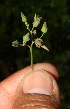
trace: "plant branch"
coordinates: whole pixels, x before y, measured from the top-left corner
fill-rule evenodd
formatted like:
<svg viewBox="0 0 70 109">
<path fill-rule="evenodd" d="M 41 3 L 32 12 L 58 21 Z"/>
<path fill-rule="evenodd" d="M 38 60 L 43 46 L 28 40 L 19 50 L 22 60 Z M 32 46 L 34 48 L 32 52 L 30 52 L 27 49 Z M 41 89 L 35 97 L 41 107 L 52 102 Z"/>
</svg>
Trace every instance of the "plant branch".
<svg viewBox="0 0 70 109">
<path fill-rule="evenodd" d="M 43 32 L 40 38 L 42 38 L 44 34 Z"/>
<path fill-rule="evenodd" d="M 34 44 L 33 40 L 30 47 L 31 59 L 31 65 L 32 71 L 34 69 L 33 66 L 33 42 Z"/>
</svg>

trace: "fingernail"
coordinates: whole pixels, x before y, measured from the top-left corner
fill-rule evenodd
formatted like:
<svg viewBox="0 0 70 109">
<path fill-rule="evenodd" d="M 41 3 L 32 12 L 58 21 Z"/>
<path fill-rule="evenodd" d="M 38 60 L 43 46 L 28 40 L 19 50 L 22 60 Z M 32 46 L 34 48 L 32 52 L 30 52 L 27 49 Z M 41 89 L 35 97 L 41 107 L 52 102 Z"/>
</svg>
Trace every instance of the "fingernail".
<svg viewBox="0 0 70 109">
<path fill-rule="evenodd" d="M 27 75 L 24 79 L 23 88 L 23 92 L 26 93 L 35 93 L 39 94 L 52 95 L 53 93 L 53 81 L 50 74 L 49 75 L 46 71 L 38 70 L 37 71 L 33 71 Z"/>
</svg>

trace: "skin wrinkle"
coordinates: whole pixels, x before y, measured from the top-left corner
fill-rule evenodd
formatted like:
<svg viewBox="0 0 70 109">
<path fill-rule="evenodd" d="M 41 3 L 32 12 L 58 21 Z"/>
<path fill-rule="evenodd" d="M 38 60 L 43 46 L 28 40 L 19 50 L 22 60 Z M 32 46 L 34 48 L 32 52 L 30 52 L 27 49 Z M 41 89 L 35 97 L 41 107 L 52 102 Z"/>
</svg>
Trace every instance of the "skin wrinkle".
<svg viewBox="0 0 70 109">
<path fill-rule="evenodd" d="M 41 94 L 32 94 L 32 97 L 31 94 L 25 94 L 23 93 L 23 95 L 20 95 L 21 97 L 20 97 L 20 101 L 19 98 L 17 98 L 14 105 L 14 108 L 13 109 L 27 109 L 25 107 L 34 107 L 33 109 L 36 109 L 35 107 L 37 106 L 37 107 L 39 107 L 37 108 L 38 109 L 38 108 L 41 109 L 40 107 L 45 107 L 47 109 L 48 105 L 51 108 L 51 107 L 54 107 L 54 109 L 59 109 L 59 107 L 56 100 L 55 100 L 55 97 L 53 97 L 54 98 L 52 103 L 52 99 L 51 99 L 51 96 L 47 96 L 47 95 L 45 96 L 45 95 L 41 95 Z M 24 99 L 23 99 L 23 96 L 24 96 Z M 19 101 L 17 101 L 18 99 Z M 22 106 L 23 108 L 21 108 Z M 28 99 L 28 98 L 30 98 Z M 17 107 L 18 107 L 18 108 Z M 20 108 L 19 108 L 20 107 Z M 31 109 L 32 109 L 32 108 Z"/>
</svg>

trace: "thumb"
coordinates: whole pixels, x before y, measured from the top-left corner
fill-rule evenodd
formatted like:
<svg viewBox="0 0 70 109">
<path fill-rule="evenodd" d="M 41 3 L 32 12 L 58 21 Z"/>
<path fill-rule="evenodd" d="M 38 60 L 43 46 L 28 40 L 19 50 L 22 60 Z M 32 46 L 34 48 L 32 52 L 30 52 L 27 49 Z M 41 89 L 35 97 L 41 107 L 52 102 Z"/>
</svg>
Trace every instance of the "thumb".
<svg viewBox="0 0 70 109">
<path fill-rule="evenodd" d="M 59 95 L 59 91 L 56 81 L 53 76 L 46 71 L 38 69 L 36 69 L 31 71 L 27 74 L 26 74 L 20 82 L 18 86 L 17 87 L 16 93 L 15 96 L 15 100 L 13 106 L 13 108 L 11 109 L 59 109 L 60 101 Z"/>
</svg>

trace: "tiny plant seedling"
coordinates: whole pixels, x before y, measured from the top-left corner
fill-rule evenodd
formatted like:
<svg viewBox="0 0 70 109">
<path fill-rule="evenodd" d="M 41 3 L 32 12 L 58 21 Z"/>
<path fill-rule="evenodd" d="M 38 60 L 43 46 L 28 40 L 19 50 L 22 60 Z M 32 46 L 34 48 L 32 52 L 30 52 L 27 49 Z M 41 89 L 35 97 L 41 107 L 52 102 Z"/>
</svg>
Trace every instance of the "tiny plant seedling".
<svg viewBox="0 0 70 109">
<path fill-rule="evenodd" d="M 33 71 L 33 51 L 32 53 L 33 44 L 37 45 L 36 46 L 36 47 L 41 48 L 41 47 L 46 50 L 49 51 L 49 50 L 44 44 L 43 46 L 43 42 L 42 37 L 43 37 L 46 32 L 47 34 L 47 27 L 46 22 L 44 22 L 42 27 L 41 30 L 42 34 L 39 38 L 33 39 L 33 36 L 36 35 L 37 31 L 36 32 L 36 27 L 38 27 L 38 25 L 39 25 L 42 18 L 35 14 L 33 23 L 32 24 L 33 26 L 31 30 L 30 31 L 29 24 L 27 21 L 27 17 L 21 12 L 22 23 L 23 22 L 24 22 L 26 27 L 27 27 L 28 33 L 25 33 L 27 34 L 23 36 L 23 42 L 24 43 L 20 44 L 19 43 L 17 40 L 13 42 L 12 41 L 12 46 L 17 47 L 20 45 L 21 46 L 25 46 L 29 47 L 31 55 L 31 67 Z M 31 40 L 31 44 L 29 45 L 27 45 L 27 42 L 30 41 Z M 31 38 L 30 37 L 31 35 Z"/>
</svg>

